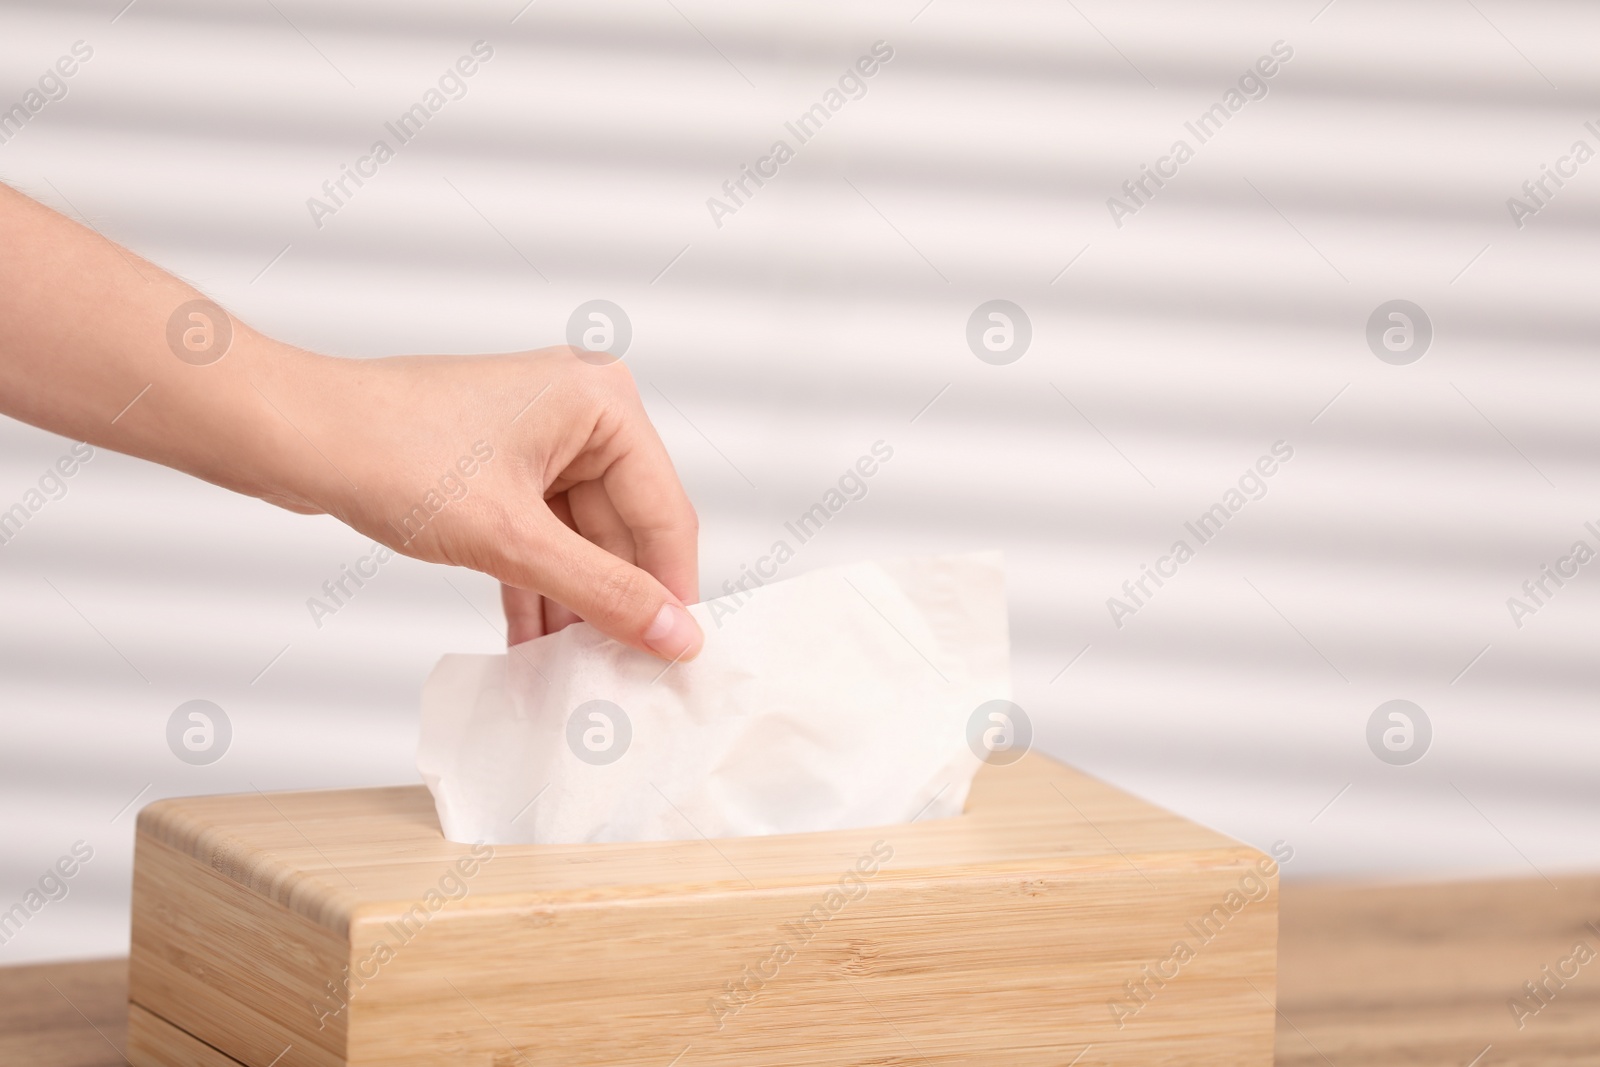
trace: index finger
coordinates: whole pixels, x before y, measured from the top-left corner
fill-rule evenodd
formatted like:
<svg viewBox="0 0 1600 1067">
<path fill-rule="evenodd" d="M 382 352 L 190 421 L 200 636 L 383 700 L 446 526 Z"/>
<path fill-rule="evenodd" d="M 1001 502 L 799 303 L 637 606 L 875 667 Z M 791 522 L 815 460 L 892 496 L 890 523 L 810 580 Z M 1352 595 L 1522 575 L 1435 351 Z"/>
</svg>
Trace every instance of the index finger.
<svg viewBox="0 0 1600 1067">
<path fill-rule="evenodd" d="M 698 602 L 698 518 L 663 445 L 640 406 L 637 419 L 630 425 L 627 443 L 620 456 L 606 469 L 601 479 L 611 503 L 634 537 L 637 565 L 651 574 L 685 604 Z"/>
</svg>

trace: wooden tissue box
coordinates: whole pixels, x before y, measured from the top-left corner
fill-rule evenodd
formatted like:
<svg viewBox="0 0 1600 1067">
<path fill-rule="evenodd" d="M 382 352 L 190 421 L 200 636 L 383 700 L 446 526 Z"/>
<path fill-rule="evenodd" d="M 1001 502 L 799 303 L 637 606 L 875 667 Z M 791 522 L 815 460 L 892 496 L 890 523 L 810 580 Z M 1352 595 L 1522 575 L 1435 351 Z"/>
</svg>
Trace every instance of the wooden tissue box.
<svg viewBox="0 0 1600 1067">
<path fill-rule="evenodd" d="M 1271 1065 L 1273 1047 L 1277 910 L 1276 865 L 1265 855 L 1032 753 L 1014 765 L 983 767 L 962 817 L 869 829 L 776 837 L 576 846 L 461 846 L 443 840 L 428 791 L 415 787 L 170 799 L 147 806 L 139 815 L 134 881 L 128 1058 L 135 1067 L 330 1067 L 334 1065 L 765 1067 L 772 1065 Z"/>
</svg>

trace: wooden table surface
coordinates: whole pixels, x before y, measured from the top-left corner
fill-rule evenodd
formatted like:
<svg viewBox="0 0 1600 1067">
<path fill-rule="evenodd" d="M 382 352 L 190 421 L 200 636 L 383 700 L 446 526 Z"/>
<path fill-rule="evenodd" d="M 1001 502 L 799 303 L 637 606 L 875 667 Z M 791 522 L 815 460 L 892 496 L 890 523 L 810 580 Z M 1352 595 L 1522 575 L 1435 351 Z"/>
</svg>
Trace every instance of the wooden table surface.
<svg viewBox="0 0 1600 1067">
<path fill-rule="evenodd" d="M 1296 1067 L 1380 1067 L 1433 1064 L 1461 1067 L 1564 1067 L 1600 1061 L 1600 875 L 1540 880 L 1386 887 L 1287 885 L 1281 903 L 1278 1064 Z M 36 1067 L 113 1067 L 121 1064 L 126 1022 L 126 960 L 0 968 L 0 1064 Z M 1547 982 L 1543 1006 L 1527 998 L 1523 982 Z M 1518 997 L 1527 1006 L 1521 1024 L 1507 1003 Z M 1544 976 L 1544 967 L 1573 974 L 1561 984 Z M 1590 950 L 1588 964 L 1576 963 L 1574 949 L 1580 942 Z"/>
</svg>

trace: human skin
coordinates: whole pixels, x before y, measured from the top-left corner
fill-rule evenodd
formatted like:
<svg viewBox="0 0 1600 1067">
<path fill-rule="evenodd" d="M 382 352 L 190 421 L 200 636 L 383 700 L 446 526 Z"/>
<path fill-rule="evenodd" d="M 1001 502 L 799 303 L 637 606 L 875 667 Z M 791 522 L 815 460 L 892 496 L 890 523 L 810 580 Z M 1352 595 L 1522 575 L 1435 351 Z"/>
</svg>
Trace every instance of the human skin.
<svg viewBox="0 0 1600 1067">
<path fill-rule="evenodd" d="M 220 325 L 178 310 L 203 296 L 186 283 L 9 187 L 0 183 L 0 412 L 47 430 L 159 463 L 294 511 L 329 514 L 384 545 L 421 560 L 470 567 L 500 580 L 510 645 L 543 635 L 581 618 L 617 640 L 669 660 L 693 658 L 704 637 L 683 606 L 697 599 L 697 518 L 623 363 L 594 363 L 568 348 L 478 356 L 428 355 L 353 360 L 320 355 L 272 339 L 229 316 Z M 175 314 L 181 327 L 233 331 L 227 349 L 181 358 L 168 333 Z"/>
</svg>

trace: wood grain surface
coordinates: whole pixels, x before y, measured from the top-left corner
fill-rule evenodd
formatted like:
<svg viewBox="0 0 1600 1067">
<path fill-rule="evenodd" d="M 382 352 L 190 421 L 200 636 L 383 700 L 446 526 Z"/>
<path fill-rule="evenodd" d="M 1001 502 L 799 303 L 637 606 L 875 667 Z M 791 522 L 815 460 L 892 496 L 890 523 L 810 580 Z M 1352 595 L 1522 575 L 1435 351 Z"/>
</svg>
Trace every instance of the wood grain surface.
<svg viewBox="0 0 1600 1067">
<path fill-rule="evenodd" d="M 1277 1025 L 1277 1063 L 1283 1067 L 1397 1067 L 1422 1064 L 1465 1066 L 1488 1045 L 1477 1067 L 1569 1067 L 1600 1062 L 1600 972 L 1587 967 L 1518 1031 L 1505 1002 L 1576 937 L 1600 949 L 1600 938 L 1587 924 L 1600 924 L 1600 876 L 1555 877 L 1558 892 L 1541 880 L 1391 887 L 1285 885 L 1281 901 L 1280 1009 Z M 126 1042 L 126 960 L 0 968 L 0 1064 L 39 1067 L 123 1067 Z"/>
<path fill-rule="evenodd" d="M 1048 758 L 1032 754 L 1012 765 L 980 768 L 962 817 L 821 833 L 705 840 L 686 822 L 680 841 L 570 845 L 501 846 L 473 878 L 466 907 L 496 908 L 536 896 L 543 904 L 561 904 L 827 885 L 878 839 L 892 839 L 896 855 L 881 877 L 912 880 L 966 867 L 1004 874 L 1070 855 L 1081 870 L 1129 871 L 1132 856 L 1183 853 L 1195 869 L 1254 853 L 1239 842 L 1145 802 Z M 151 803 L 138 814 L 139 835 L 197 858 L 239 885 L 333 931 L 342 931 L 357 911 L 369 915 L 383 903 L 408 905 L 435 887 L 442 873 L 473 849 L 443 839 L 431 795 L 422 785 L 390 788 L 174 798 Z"/>
<path fill-rule="evenodd" d="M 0 1063 L 10 1067 L 123 1067 L 127 1033 L 127 959 L 0 968 Z"/>
<path fill-rule="evenodd" d="M 140 813 L 135 869 L 131 999 L 142 1008 L 253 1067 L 560 1064 L 719 1067 L 906 1062 L 1055 1067 L 1082 1054 L 1082 1064 L 1266 1065 L 1271 1058 L 1276 927 L 1275 866 L 1257 851 L 1035 754 L 1008 767 L 984 767 L 961 818 L 807 835 L 611 845 L 470 847 L 443 840 L 426 790 L 414 788 L 195 798 L 157 802 Z M 136 1067 L 157 1063 L 162 1048 L 137 1036 L 129 1053 Z M 1181 938 L 1194 948 L 1178 965 L 1170 957 Z"/>
<path fill-rule="evenodd" d="M 1282 895 L 1278 1063 L 1298 1067 L 1357 1064 L 1379 1067 L 1419 1064 L 1537 1067 L 1571 1067 L 1600 1064 L 1600 955 L 1586 965 L 1569 965 L 1577 974 L 1559 987 L 1552 981 L 1537 1014 L 1514 1013 L 1507 1002 L 1520 1001 L 1530 1010 L 1539 1003 L 1529 999 L 1523 983 L 1545 981 L 1543 967 L 1558 968 L 1580 942 L 1600 954 L 1600 877 L 1586 875 L 1524 881 L 1388 887 L 1288 886 Z"/>
</svg>

